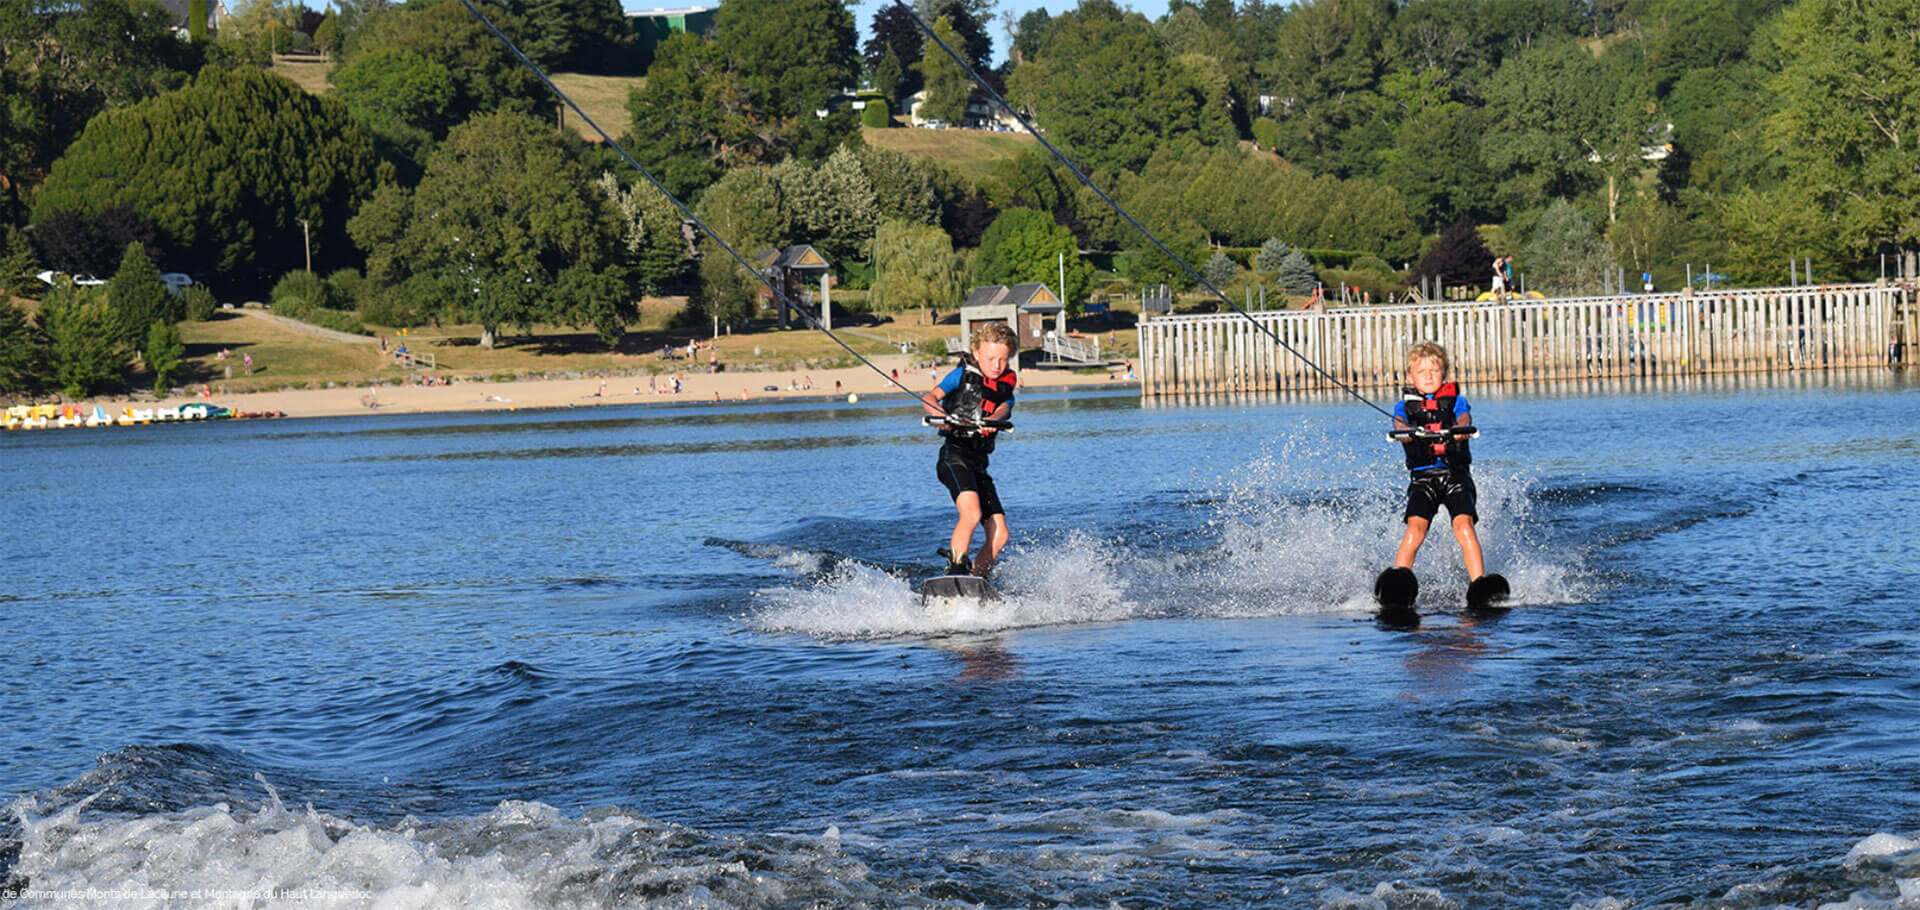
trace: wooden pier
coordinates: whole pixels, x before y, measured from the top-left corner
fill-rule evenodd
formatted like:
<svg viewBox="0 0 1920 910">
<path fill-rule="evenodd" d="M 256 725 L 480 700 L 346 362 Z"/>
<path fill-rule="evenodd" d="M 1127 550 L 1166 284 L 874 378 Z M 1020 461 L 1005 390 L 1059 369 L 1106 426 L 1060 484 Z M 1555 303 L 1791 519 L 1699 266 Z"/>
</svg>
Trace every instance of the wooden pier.
<svg viewBox="0 0 1920 910">
<path fill-rule="evenodd" d="M 1448 349 L 1456 378 L 1474 383 L 1874 367 L 1904 363 L 1920 328 L 1912 284 L 1876 284 L 1740 289 L 1621 296 L 1341 308 L 1318 310 L 1215 314 L 1155 317 L 1140 325 L 1142 396 L 1330 388 L 1334 385 L 1301 359 L 1309 359 L 1340 381 L 1356 387 L 1400 387 L 1408 348 L 1419 341 L 1436 341 Z M 1280 348 L 1268 330 L 1301 356 Z"/>
</svg>

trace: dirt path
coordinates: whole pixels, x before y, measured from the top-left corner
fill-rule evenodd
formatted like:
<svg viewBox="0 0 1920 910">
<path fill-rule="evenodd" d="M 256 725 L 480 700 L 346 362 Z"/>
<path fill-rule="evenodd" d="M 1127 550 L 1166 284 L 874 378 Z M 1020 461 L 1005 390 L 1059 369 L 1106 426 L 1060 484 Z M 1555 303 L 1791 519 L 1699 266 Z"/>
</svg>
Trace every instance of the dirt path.
<svg viewBox="0 0 1920 910">
<path fill-rule="evenodd" d="M 378 340 L 371 336 L 353 334 L 330 329 L 287 317 L 276 315 L 264 310 L 245 307 L 239 307 L 231 311 L 247 317 L 264 320 L 292 331 L 332 341 L 345 343 L 376 344 Z"/>
</svg>

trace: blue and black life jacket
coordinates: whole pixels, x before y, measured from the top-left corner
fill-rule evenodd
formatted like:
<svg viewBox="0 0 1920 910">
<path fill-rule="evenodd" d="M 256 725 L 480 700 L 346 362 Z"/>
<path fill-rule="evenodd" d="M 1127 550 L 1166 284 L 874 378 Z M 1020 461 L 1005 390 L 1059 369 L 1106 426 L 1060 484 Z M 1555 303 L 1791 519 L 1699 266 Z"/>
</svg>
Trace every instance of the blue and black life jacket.
<svg viewBox="0 0 1920 910">
<path fill-rule="evenodd" d="M 945 396 L 942 405 L 943 412 L 971 421 L 987 419 L 988 412 L 1011 399 L 1018 382 L 1014 369 L 1008 369 L 995 379 L 987 379 L 971 354 L 963 353 L 960 357 L 961 378 L 956 388 Z M 951 442 L 982 453 L 991 453 L 997 435 L 982 436 L 976 428 L 943 426 L 938 431 Z"/>
<path fill-rule="evenodd" d="M 1439 431 L 1452 427 L 1456 421 L 1455 405 L 1458 398 L 1457 383 L 1448 382 L 1441 385 L 1432 396 L 1425 396 L 1412 387 L 1403 387 L 1403 403 L 1407 423 L 1411 428 Z M 1407 466 L 1411 471 L 1435 467 L 1437 459 L 1444 458 L 1446 467 L 1465 468 L 1472 462 L 1467 438 L 1450 438 L 1444 441 L 1412 440 L 1403 443 Z"/>
</svg>

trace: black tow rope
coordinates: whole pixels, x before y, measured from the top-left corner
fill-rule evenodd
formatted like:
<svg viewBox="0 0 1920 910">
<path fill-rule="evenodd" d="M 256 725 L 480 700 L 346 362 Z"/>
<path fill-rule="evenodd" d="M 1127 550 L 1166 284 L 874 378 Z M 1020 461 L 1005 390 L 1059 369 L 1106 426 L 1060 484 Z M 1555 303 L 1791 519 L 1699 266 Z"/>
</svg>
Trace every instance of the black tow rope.
<svg viewBox="0 0 1920 910">
<path fill-rule="evenodd" d="M 480 22 L 569 109 L 593 130 L 607 146 L 613 149 L 689 221 L 695 224 L 739 265 L 764 284 L 780 304 L 798 315 L 808 326 L 825 334 L 849 354 L 871 369 L 898 390 L 924 405 L 924 398 L 854 349 L 804 309 L 794 304 L 768 276 L 749 262 L 685 204 L 672 193 L 627 150 L 602 128 L 561 89 L 469 0 L 459 1 Z"/>
<path fill-rule="evenodd" d="M 1234 302 L 1183 259 L 1176 254 L 1089 178 L 1032 125 L 1027 117 L 1011 106 L 1003 97 L 984 81 L 967 61 L 936 34 L 905 0 L 894 1 L 942 51 L 959 66 L 971 82 L 1017 120 L 1030 135 L 1038 141 L 1085 186 L 1091 190 L 1138 232 L 1229 308 L 1244 317 L 1282 349 L 1288 352 L 1315 372 L 1365 405 L 1391 419 L 1393 415 L 1283 340 L 1268 327 Z"/>
</svg>

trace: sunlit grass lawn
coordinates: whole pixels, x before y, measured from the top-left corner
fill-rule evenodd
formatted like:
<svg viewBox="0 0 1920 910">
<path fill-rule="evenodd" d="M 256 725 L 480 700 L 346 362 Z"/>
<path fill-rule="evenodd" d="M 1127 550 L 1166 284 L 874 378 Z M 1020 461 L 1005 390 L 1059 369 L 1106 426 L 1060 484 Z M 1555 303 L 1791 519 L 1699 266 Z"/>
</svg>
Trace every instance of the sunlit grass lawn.
<svg viewBox="0 0 1920 910">
<path fill-rule="evenodd" d="M 1024 133 L 955 129 L 924 129 L 908 127 L 880 129 L 862 127 L 863 138 L 870 145 L 943 162 L 976 183 L 989 176 L 998 161 L 1017 156 L 1024 150 L 1038 145 L 1034 139 Z"/>
</svg>

